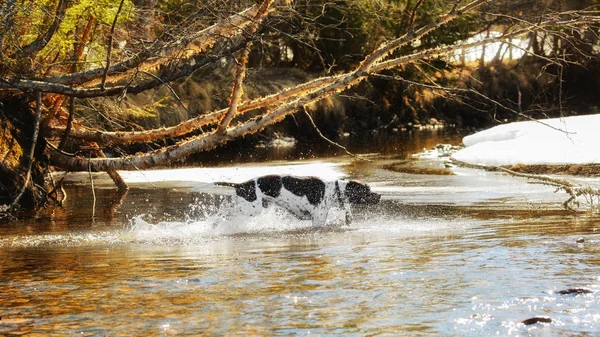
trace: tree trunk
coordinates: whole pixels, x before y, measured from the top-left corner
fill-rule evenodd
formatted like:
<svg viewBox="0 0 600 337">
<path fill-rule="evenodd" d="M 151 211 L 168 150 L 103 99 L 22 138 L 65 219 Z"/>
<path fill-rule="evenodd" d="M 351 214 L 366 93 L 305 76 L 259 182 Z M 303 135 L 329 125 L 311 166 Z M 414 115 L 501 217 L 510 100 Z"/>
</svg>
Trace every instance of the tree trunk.
<svg viewBox="0 0 600 337">
<path fill-rule="evenodd" d="M 33 109 L 27 102 L 19 102 L 15 100 L 4 104 L 0 111 L 9 118 L 0 118 L 0 205 L 11 205 L 26 185 L 25 189 L 19 199 L 19 206 L 25 209 L 34 209 L 45 204 L 48 198 L 45 186 L 45 177 L 49 169 L 49 162 L 44 154 L 45 142 L 41 137 L 37 142 L 33 152 L 34 156 L 30 158 L 29 154 L 34 140 L 32 126 L 35 122 Z M 29 183 L 26 184 L 28 163 L 32 159 Z"/>
</svg>

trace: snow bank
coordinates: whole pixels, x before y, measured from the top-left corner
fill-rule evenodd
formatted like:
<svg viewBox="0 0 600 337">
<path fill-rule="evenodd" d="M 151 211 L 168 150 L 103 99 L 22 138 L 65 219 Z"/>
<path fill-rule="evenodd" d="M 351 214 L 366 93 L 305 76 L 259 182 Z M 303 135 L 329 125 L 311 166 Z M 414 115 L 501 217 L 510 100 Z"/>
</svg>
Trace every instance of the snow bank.
<svg viewBox="0 0 600 337">
<path fill-rule="evenodd" d="M 475 165 L 497 166 L 523 164 L 527 165 L 542 164 L 581 164 L 600 163 L 600 115 L 587 115 L 534 121 L 518 122 L 497 126 L 463 138 L 463 142 L 466 147 L 452 155 L 453 159 Z"/>
</svg>

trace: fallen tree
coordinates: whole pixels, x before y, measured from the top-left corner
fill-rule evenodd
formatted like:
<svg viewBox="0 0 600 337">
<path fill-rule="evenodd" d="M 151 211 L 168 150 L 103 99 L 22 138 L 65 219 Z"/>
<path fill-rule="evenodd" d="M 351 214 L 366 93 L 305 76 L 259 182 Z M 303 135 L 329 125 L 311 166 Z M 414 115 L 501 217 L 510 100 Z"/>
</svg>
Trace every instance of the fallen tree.
<svg viewBox="0 0 600 337">
<path fill-rule="evenodd" d="M 65 27 L 73 27 L 75 6 L 85 6 L 86 1 L 76 2 L 61 0 L 56 3 L 50 23 L 42 22 L 32 39 L 32 31 L 17 29 L 17 16 L 24 20 L 25 6 L 9 0 L 1 12 L 6 21 L 0 34 L 0 101 L 2 113 L 0 120 L 6 136 L 2 139 L 0 193 L 0 204 L 28 207 L 44 204 L 56 186 L 46 180 L 51 166 L 70 171 L 104 171 L 109 173 L 119 188 L 127 189 L 117 171 L 163 166 L 185 159 L 193 153 L 210 150 L 233 139 L 257 132 L 318 101 L 354 86 L 374 76 L 413 64 L 452 54 L 459 50 L 499 42 L 510 43 L 512 38 L 540 32 L 570 41 L 573 35 L 592 29 L 598 22 L 598 13 L 590 9 L 555 11 L 548 6 L 540 8 L 533 17 L 530 12 L 520 17 L 501 12 L 488 13 L 495 9 L 488 0 L 457 1 L 448 5 L 446 13 L 417 28 L 415 16 L 425 1 L 407 2 L 405 32 L 382 43 L 350 69 L 331 74 L 255 99 L 244 99 L 242 87 L 253 42 L 258 41 L 267 18 L 277 13 L 294 11 L 294 2 L 280 0 L 264 0 L 257 4 L 242 1 L 226 9 L 202 5 L 168 27 L 160 27 L 154 32 L 132 28 L 124 13 L 136 13 L 137 8 L 129 1 L 111 2 L 113 10 L 97 13 L 89 7 L 82 26 L 72 28 L 71 41 L 72 53 L 68 58 L 60 46 L 48 42 Z M 147 130 L 113 131 L 94 129 L 80 125 L 73 114 L 75 98 L 110 97 L 114 99 L 166 86 L 212 64 L 230 59 L 236 62 L 228 107 L 202 114 L 173 126 Z M 471 42 L 460 41 L 447 45 L 430 46 L 423 42 L 432 34 L 442 34 L 444 26 L 458 19 L 478 12 L 503 22 L 504 33 Z M 176 139 L 176 144 L 145 153 L 107 159 L 102 149 L 119 144 L 154 142 L 166 139 Z M 569 62 L 564 54 L 547 58 L 550 63 Z M 122 40 L 132 48 L 121 48 L 114 37 L 132 35 Z M 445 88 L 432 81 L 423 85 L 450 92 L 453 88 Z M 67 152 L 65 145 L 69 139 L 76 140 L 75 148 Z M 255 113 L 255 117 L 238 119 L 249 112 Z M 99 43 L 102 32 L 106 38 L 106 43 Z M 205 13 L 218 13 L 207 18 Z M 36 7 L 35 1 L 27 6 Z"/>
</svg>

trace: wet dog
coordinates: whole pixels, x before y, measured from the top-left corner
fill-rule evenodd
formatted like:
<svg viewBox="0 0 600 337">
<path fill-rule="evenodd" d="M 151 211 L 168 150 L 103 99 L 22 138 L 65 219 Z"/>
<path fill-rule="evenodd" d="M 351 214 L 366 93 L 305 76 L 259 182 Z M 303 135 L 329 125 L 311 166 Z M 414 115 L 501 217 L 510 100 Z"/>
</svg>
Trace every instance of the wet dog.
<svg viewBox="0 0 600 337">
<path fill-rule="evenodd" d="M 332 207 L 344 208 L 346 225 L 350 224 L 352 217 L 350 210 L 350 204 L 377 204 L 380 199 L 380 195 L 371 191 L 368 185 L 352 180 L 343 180 L 325 181 L 316 177 L 307 177 L 272 175 L 268 175 L 249 180 L 242 183 L 217 182 L 215 185 L 234 187 L 236 193 L 234 207 L 236 208 L 235 212 L 247 216 L 254 216 L 259 214 L 271 203 L 275 204 L 289 212 L 301 220 L 312 220 L 314 226 L 321 226 L 325 225 L 329 212 Z"/>
</svg>

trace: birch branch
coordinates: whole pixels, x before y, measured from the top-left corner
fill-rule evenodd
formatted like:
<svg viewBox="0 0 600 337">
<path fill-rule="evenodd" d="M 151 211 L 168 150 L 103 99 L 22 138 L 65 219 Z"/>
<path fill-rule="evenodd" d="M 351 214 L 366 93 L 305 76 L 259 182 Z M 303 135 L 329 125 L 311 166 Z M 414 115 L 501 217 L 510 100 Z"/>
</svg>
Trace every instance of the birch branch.
<svg viewBox="0 0 600 337">
<path fill-rule="evenodd" d="M 210 115 L 206 117 L 202 116 L 192 120 L 186 121 L 175 127 L 152 130 L 146 132 L 130 133 L 111 133 L 89 132 L 73 132 L 73 137 L 96 141 L 100 143 L 109 143 L 114 144 L 136 142 L 140 142 L 171 137 L 177 137 L 196 130 L 205 125 L 214 122 L 214 118 Z M 404 45 L 422 37 L 430 32 L 451 21 L 466 12 L 475 8 L 481 4 L 490 0 L 476 0 L 468 4 L 457 10 L 455 8 L 449 13 L 435 22 L 383 45 L 367 57 L 354 72 L 369 72 L 372 65 L 392 52 Z M 294 92 L 301 93 L 312 88 L 318 88 L 320 84 L 329 85 L 345 75 L 339 75 L 322 78 L 283 92 L 279 95 L 270 96 L 262 102 L 258 102 L 256 107 L 247 106 L 247 111 L 261 107 L 267 107 L 269 101 L 280 102 L 295 97 Z M 116 92 L 120 92 L 123 88 L 119 89 L 115 88 Z M 80 92 L 87 96 L 89 92 Z M 132 88 L 127 91 L 132 93 Z M 113 92 L 107 90 L 107 94 Z M 217 114 L 223 114 L 220 110 Z M 2 82 L 0 82 L 0 87 L 2 87 Z M 106 138 L 102 141 L 100 138 Z"/>
<path fill-rule="evenodd" d="M 244 46 L 244 42 L 240 42 L 220 52 L 217 52 L 213 55 L 206 56 L 192 65 L 184 67 L 177 71 L 170 72 L 159 78 L 158 77 L 151 80 L 134 85 L 115 85 L 108 87 L 103 91 L 99 88 L 89 88 L 75 87 L 70 85 L 45 81 L 14 78 L 6 79 L 0 78 L 0 89 L 27 90 L 37 90 L 49 93 L 57 93 L 80 98 L 103 97 L 120 95 L 124 92 L 135 94 L 145 91 L 189 75 L 195 71 L 209 64 L 218 60 L 223 56 L 232 54 Z"/>
<path fill-rule="evenodd" d="M 232 91 L 228 110 L 223 116 L 217 128 L 217 133 L 227 133 L 227 128 L 237 112 L 238 103 L 242 95 L 243 90 L 242 85 L 246 72 L 249 54 L 252 44 L 250 41 L 242 51 L 242 53 L 237 61 L 236 74 Z M 274 0 L 265 0 L 256 14 L 251 25 L 246 33 L 249 37 L 257 31 L 259 24 L 262 20 L 262 19 L 268 12 L 269 7 Z"/>
<path fill-rule="evenodd" d="M 556 188 L 556 192 L 561 190 L 568 194 L 569 198 L 563 203 L 563 207 L 567 210 L 575 211 L 579 204 L 579 196 L 585 196 L 590 202 L 594 197 L 600 200 L 600 190 L 594 187 L 575 184 L 567 180 L 543 175 L 525 173 L 519 172 L 500 166 L 490 166 L 470 164 L 453 159 L 452 162 L 460 166 L 491 171 L 499 171 L 504 172 L 512 176 L 525 178 L 533 180 L 533 183 L 546 185 Z"/>
<path fill-rule="evenodd" d="M 103 144 L 120 144 L 138 142 L 143 142 L 172 137 L 178 137 L 192 132 L 203 126 L 217 122 L 219 117 L 227 110 L 221 110 L 188 120 L 172 127 L 136 132 L 103 132 L 80 127 L 72 131 L 72 137 L 97 142 Z M 339 90 L 355 84 L 366 77 L 369 73 L 359 73 L 355 71 L 351 73 L 319 78 L 314 80 L 266 97 L 244 103 L 238 107 L 238 114 L 259 108 L 269 107 L 283 102 L 296 100 L 300 96 L 312 93 L 317 90 L 334 84 L 342 86 Z M 517 35 L 524 34 L 536 27 L 531 27 L 526 29 L 518 30 L 500 37 L 493 37 L 470 43 L 466 43 L 440 48 L 425 50 L 379 63 L 371 67 L 369 72 L 374 73 L 392 68 L 424 58 L 439 55 L 447 54 L 459 49 L 476 47 L 481 45 L 504 40 Z M 55 128 L 51 134 L 62 132 L 62 128 Z"/>
<path fill-rule="evenodd" d="M 223 109 L 187 120 L 175 126 L 143 131 L 125 131 L 109 132 L 90 129 L 81 126 L 71 131 L 71 137 L 96 142 L 100 144 L 122 144 L 151 141 L 168 138 L 176 138 L 198 130 L 204 126 L 216 123 L 219 119 L 228 109 Z M 278 93 L 253 100 L 244 102 L 237 107 L 237 115 L 260 108 L 271 107 L 285 101 L 293 99 L 310 92 L 318 88 L 331 83 L 342 77 L 341 75 L 320 78 L 291 88 L 285 89 Z M 55 136 L 61 135 L 65 131 L 65 127 L 56 127 L 49 130 L 48 135 Z"/>
<path fill-rule="evenodd" d="M 385 43 L 369 55 L 361 64 L 356 71 L 360 71 L 369 72 L 372 65 L 380 61 L 390 55 L 394 51 L 405 45 L 414 41 L 422 37 L 471 10 L 482 4 L 491 1 L 489 0 L 475 0 L 458 9 L 454 9 L 449 13 L 439 18 L 434 22 L 428 25 L 422 27 L 415 31 L 411 30 L 401 37 L 386 43 Z"/>
<path fill-rule="evenodd" d="M 542 175 L 530 174 L 517 172 L 503 167 L 497 167 L 497 169 L 501 171 L 517 177 L 521 177 L 534 180 L 542 184 L 552 186 L 557 188 L 557 191 L 562 190 L 571 196 L 563 203 L 563 207 L 568 210 L 574 211 L 579 204 L 580 204 L 578 198 L 583 195 L 593 198 L 593 197 L 600 198 L 600 190 L 590 186 L 576 185 L 566 180 Z"/>
</svg>

